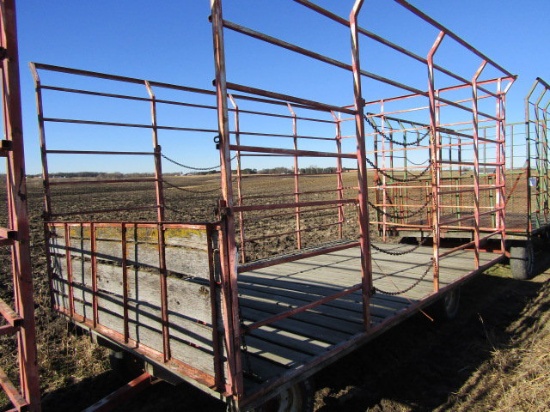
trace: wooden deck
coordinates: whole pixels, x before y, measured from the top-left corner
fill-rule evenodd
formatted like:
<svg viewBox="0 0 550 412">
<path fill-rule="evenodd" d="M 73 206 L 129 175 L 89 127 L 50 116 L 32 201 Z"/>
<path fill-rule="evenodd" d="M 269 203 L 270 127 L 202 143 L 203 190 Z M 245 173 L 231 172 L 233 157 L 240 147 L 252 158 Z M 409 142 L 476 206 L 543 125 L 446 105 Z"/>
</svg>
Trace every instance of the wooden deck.
<svg viewBox="0 0 550 412">
<path fill-rule="evenodd" d="M 309 362 L 333 349 L 338 345 L 364 333 L 361 295 L 359 291 L 347 296 L 252 331 L 244 337 L 247 348 L 243 362 L 250 383 L 272 379 Z M 360 283 L 360 250 L 356 247 L 339 251 L 242 273 L 239 277 L 239 298 L 242 315 L 247 325 L 293 308 L 304 305 Z M 391 293 L 403 291 L 418 283 L 410 290 L 395 296 L 378 292 L 372 297 L 370 307 L 373 326 L 392 323 L 403 312 L 432 295 L 433 281 L 431 268 L 427 273 L 433 251 L 431 247 L 421 247 L 410 253 L 396 256 L 373 250 L 373 276 L 375 289 Z M 441 288 L 475 272 L 473 251 L 460 251 L 441 260 L 440 279 Z M 391 252 L 411 250 L 411 245 L 375 245 Z M 480 253 L 480 265 L 499 259 L 499 254 Z M 419 280 L 426 273 L 425 278 Z"/>
</svg>

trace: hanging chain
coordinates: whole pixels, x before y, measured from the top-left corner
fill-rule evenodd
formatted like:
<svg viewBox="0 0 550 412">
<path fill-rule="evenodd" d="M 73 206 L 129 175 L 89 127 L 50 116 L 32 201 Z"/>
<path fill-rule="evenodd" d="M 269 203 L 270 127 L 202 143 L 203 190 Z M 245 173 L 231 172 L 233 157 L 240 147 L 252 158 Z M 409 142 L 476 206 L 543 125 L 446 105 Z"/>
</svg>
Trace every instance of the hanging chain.
<svg viewBox="0 0 550 412">
<path fill-rule="evenodd" d="M 410 286 L 405 289 L 396 292 L 392 292 L 386 291 L 382 289 L 373 287 L 372 292 L 374 293 L 378 292 L 384 294 L 384 295 L 395 296 L 404 294 L 411 290 L 420 284 L 425 278 L 429 272 L 432 267 L 431 265 L 432 261 L 430 259 L 430 265 L 419 279 L 414 283 Z M 383 276 L 386 277 L 386 275 Z"/>
<path fill-rule="evenodd" d="M 369 205 L 377 211 L 384 215 L 393 219 L 408 219 L 415 216 L 420 214 L 423 210 L 425 210 L 430 202 L 430 198 L 428 196 L 428 198 L 424 204 L 417 210 L 413 212 L 411 212 L 407 214 L 395 214 L 388 212 L 385 211 L 378 206 L 369 201 L 368 202 Z M 393 208 L 397 207 L 394 205 L 392 205 Z"/>
<path fill-rule="evenodd" d="M 375 165 L 367 156 L 366 160 L 369 165 L 376 170 L 381 174 L 388 178 L 401 183 L 419 181 L 421 177 L 422 177 L 429 171 L 431 166 L 431 162 L 429 162 L 429 163 L 425 169 L 419 174 L 414 174 L 410 172 L 407 172 L 413 176 L 413 178 L 411 179 L 404 179 L 398 178 L 389 174 Z"/>
<path fill-rule="evenodd" d="M 380 135 L 386 140 L 403 147 L 406 147 L 414 145 L 418 145 L 429 135 L 430 131 L 428 130 L 422 137 L 418 137 L 415 141 L 408 142 L 404 142 L 396 141 L 392 136 L 388 137 L 385 133 L 381 131 L 377 124 L 370 118 L 366 115 L 365 118 L 374 131 Z M 405 134 L 406 136 L 406 132 L 402 132 Z"/>
<path fill-rule="evenodd" d="M 427 237 L 426 237 L 417 245 L 414 246 L 410 249 L 403 251 L 396 251 L 388 250 L 381 248 L 373 243 L 371 243 L 371 247 L 376 250 L 382 253 L 394 256 L 400 256 L 411 253 L 415 251 L 426 243 L 429 238 Z"/>
<path fill-rule="evenodd" d="M 168 161 L 178 166 L 182 167 L 186 169 L 198 171 L 209 171 L 214 170 L 220 168 L 220 165 L 218 165 L 210 167 L 197 167 L 186 165 L 175 160 L 170 158 L 164 154 L 161 154 L 162 157 Z M 229 160 L 232 161 L 236 159 L 237 155 L 235 155 Z"/>
</svg>

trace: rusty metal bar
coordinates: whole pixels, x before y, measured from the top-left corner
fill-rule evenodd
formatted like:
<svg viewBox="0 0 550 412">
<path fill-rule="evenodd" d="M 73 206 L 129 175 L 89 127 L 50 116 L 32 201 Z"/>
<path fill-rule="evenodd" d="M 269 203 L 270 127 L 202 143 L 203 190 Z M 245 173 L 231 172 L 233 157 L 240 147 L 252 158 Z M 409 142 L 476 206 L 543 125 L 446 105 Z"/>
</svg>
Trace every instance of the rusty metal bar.
<svg viewBox="0 0 550 412">
<path fill-rule="evenodd" d="M 220 206 L 223 222 L 222 240 L 220 244 L 220 256 L 223 261 L 222 268 L 222 281 L 224 285 L 225 299 L 227 314 L 225 327 L 226 331 L 226 349 L 230 369 L 229 384 L 234 395 L 239 399 L 244 395 L 243 368 L 241 356 L 241 338 L 239 333 L 240 317 L 238 309 L 237 266 L 237 249 L 235 239 L 235 229 L 231 164 L 231 155 L 227 100 L 228 92 L 228 85 L 226 81 L 225 52 L 222 4 L 221 0 L 210 0 L 214 54 L 216 95 L 218 111 L 218 123 L 221 171 L 221 181 L 223 201 Z"/>
<path fill-rule="evenodd" d="M 137 179 L 139 178 L 126 179 L 122 178 L 120 179 L 94 180 L 88 180 L 66 181 L 66 179 L 55 181 L 50 181 L 48 186 L 54 186 L 77 185 L 85 185 L 106 184 L 129 183 L 137 183 L 154 182 L 157 180 L 154 178 L 145 178 Z"/>
<path fill-rule="evenodd" d="M 151 118 L 152 140 L 154 152 L 155 168 L 155 185 L 157 218 L 157 228 L 159 263 L 160 299 L 164 362 L 166 362 L 171 358 L 170 343 L 170 330 L 169 325 L 168 302 L 167 272 L 166 261 L 166 248 L 163 223 L 165 219 L 165 205 L 162 181 L 162 156 L 158 138 L 158 130 L 163 127 L 158 127 L 157 118 L 157 110 L 156 97 L 149 81 L 145 81 L 144 83 L 150 98 L 151 106 Z"/>
<path fill-rule="evenodd" d="M 238 206 L 242 206 L 244 198 L 242 194 L 242 182 L 241 159 L 242 154 L 240 149 L 236 151 L 237 168 L 237 198 Z M 235 131 L 233 133 L 235 136 L 236 143 L 239 147 L 241 134 L 240 127 L 240 114 L 239 107 L 233 96 L 230 93 L 229 98 L 233 106 Z M 241 263 L 247 262 L 244 229 L 244 216 L 243 212 L 239 212 L 239 225 L 240 247 L 240 255 Z"/>
<path fill-rule="evenodd" d="M 2 111 L 4 127 L 3 136 L 10 144 L 10 150 L 5 153 L 7 160 L 6 180 L 7 184 L 8 213 L 7 220 L 10 228 L 17 233 L 17 238 L 11 247 L 11 267 L 15 307 L 15 312 L 23 319 L 20 329 L 17 333 L 17 339 L 20 393 L 14 393 L 3 373 L 0 379 L 2 386 L 15 406 L 19 408 L 26 404 L 31 411 L 40 411 L 40 389 L 38 372 L 32 270 L 30 247 L 30 231 L 28 214 L 22 115 L 16 13 L 16 4 L 14 0 L 0 0 L 0 34 L 1 40 L 0 45 L 8 54 L 2 61 Z"/>
<path fill-rule="evenodd" d="M 16 409 L 14 410 L 20 411 L 32 407 L 32 410 L 40 410 L 40 404 L 32 405 L 20 394 L 18 390 L 13 384 L 10 380 L 7 375 L 1 367 L 0 369 L 0 386 L 6 394 L 13 405 Z"/>
<path fill-rule="evenodd" d="M 370 303 L 370 299 L 372 292 L 372 275 L 370 243 L 370 228 L 368 204 L 368 186 L 366 162 L 366 151 L 364 117 L 364 99 L 362 91 L 360 58 L 359 45 L 358 18 L 363 4 L 363 0 L 356 0 L 349 17 L 350 23 L 352 60 L 352 68 L 354 84 L 354 112 L 357 147 L 358 183 L 359 189 L 358 197 L 361 258 L 361 271 L 364 326 L 366 331 L 370 330 L 371 326 Z"/>
<path fill-rule="evenodd" d="M 472 46 L 461 38 L 445 27 L 418 9 L 413 6 L 405 0 L 393 0 L 401 5 L 427 22 L 439 30 L 444 32 L 451 38 L 459 44 L 482 59 L 507 76 L 511 78 L 517 77 L 511 73 L 479 51 Z"/>
<path fill-rule="evenodd" d="M 441 144 L 441 137 L 438 129 L 439 125 L 439 113 L 436 101 L 435 77 L 433 65 L 434 63 L 434 57 L 445 36 L 445 32 L 441 30 L 427 56 L 428 66 L 429 94 L 430 134 L 430 160 L 432 169 L 431 180 L 432 221 L 433 235 L 433 284 L 434 292 L 439 291 L 439 249 L 440 245 L 439 198 L 439 189 L 441 176 L 440 155 L 439 145 Z"/>
<path fill-rule="evenodd" d="M 317 307 L 355 292 L 362 289 L 363 285 L 361 283 L 341 291 L 310 303 L 285 311 L 273 316 L 260 321 L 255 322 L 249 325 L 242 326 L 241 334 L 245 334 L 251 331 L 287 318 Z"/>
<path fill-rule="evenodd" d="M 154 379 L 149 373 L 145 372 L 134 379 L 88 408 L 84 409 L 83 412 L 108 412 L 113 410 L 123 404 L 136 395 L 156 383 L 161 381 Z"/>
<path fill-rule="evenodd" d="M 356 159 L 355 154 L 349 154 L 345 153 L 341 154 L 328 152 L 322 152 L 306 150 L 297 150 L 276 148 L 255 146 L 229 145 L 230 150 L 239 150 L 249 152 L 262 153 L 266 153 L 285 154 L 291 156 L 296 156 L 319 157 L 342 158 Z"/>
<path fill-rule="evenodd" d="M 290 103 L 288 103 L 288 108 L 291 114 L 292 118 L 293 142 L 293 146 L 296 153 L 293 160 L 294 174 L 294 200 L 297 206 L 295 207 L 296 246 L 298 250 L 302 249 L 301 226 L 301 218 L 300 211 L 301 209 L 299 205 L 300 201 L 299 167 L 298 154 L 298 138 L 297 117 Z"/>
<path fill-rule="evenodd" d="M 358 203 L 358 199 L 345 199 L 341 200 L 337 199 L 336 200 L 316 201 L 312 201 L 302 202 L 298 204 L 294 203 L 267 204 L 261 205 L 234 206 L 233 211 L 242 211 L 265 210 L 269 210 L 285 208 L 293 208 L 298 205 L 302 207 L 311 206 L 318 206 L 338 204 L 343 203 L 347 204 L 354 203 Z"/>
<path fill-rule="evenodd" d="M 207 249 L 210 259 L 208 260 L 209 276 L 210 299 L 211 311 L 212 333 L 212 338 L 214 361 L 214 370 L 216 387 L 220 392 L 224 391 L 224 379 L 223 340 L 219 337 L 223 334 L 220 330 L 223 320 L 218 317 L 221 310 L 218 291 L 219 291 L 219 270 L 220 268 L 217 259 L 219 256 L 217 247 L 219 240 L 217 237 L 218 233 L 213 225 L 206 226 L 207 236 Z"/>
<path fill-rule="evenodd" d="M 105 213 L 111 212 L 126 211 L 134 211 L 152 209 L 156 209 L 156 206 L 143 206 L 139 207 L 123 208 L 101 209 L 89 210 L 85 210 L 74 212 L 53 213 L 49 216 L 52 218 L 63 216 L 86 215 Z"/>
<path fill-rule="evenodd" d="M 428 63 L 427 59 L 380 36 L 361 27 L 358 27 L 358 32 L 373 40 L 405 55 L 419 62 L 427 65 Z M 308 0 L 293 0 L 296 2 L 328 18 L 345 26 L 349 27 L 351 22 L 315 4 Z M 469 80 L 441 66 L 434 64 L 433 67 L 437 70 L 463 83 L 470 84 Z M 492 96 L 496 97 L 497 95 L 488 90 L 479 88 Z M 449 31 L 441 25 L 438 26 L 445 31 Z"/>
<path fill-rule="evenodd" d="M 280 93 L 272 92 L 248 86 L 240 85 L 235 83 L 227 82 L 226 84 L 228 89 L 237 90 L 246 93 L 267 97 L 271 99 L 279 100 L 280 103 L 285 105 L 289 102 L 304 106 L 309 109 L 330 112 L 332 111 L 345 113 L 353 115 L 354 111 L 349 108 L 322 103 Z M 271 103 L 277 103 L 273 101 L 268 101 Z"/>
<path fill-rule="evenodd" d="M 68 295 L 69 299 L 69 313 L 72 318 L 75 314 L 74 307 L 74 295 L 73 280 L 72 259 L 71 246 L 70 231 L 70 226 L 66 223 L 62 226 L 64 227 L 65 245 L 65 250 L 67 270 Z M 82 225 L 81 228 L 82 231 Z"/>
<path fill-rule="evenodd" d="M 12 326 L 19 326 L 23 323 L 23 318 L 16 313 L 12 308 L 11 306 L 7 304 L 4 300 L 0 298 L 0 315 Z"/>
<path fill-rule="evenodd" d="M 89 226 L 90 228 L 90 242 L 91 264 L 92 288 L 92 304 L 93 322 L 94 328 L 98 326 L 99 320 L 98 295 L 98 284 L 97 261 L 97 243 L 95 225 L 92 221 Z M 81 225 L 81 231 L 83 228 Z"/>
<path fill-rule="evenodd" d="M 40 63 L 32 63 L 36 69 L 62 73 L 79 75 L 123 82 L 128 83 L 132 83 L 140 85 L 144 84 L 145 80 L 143 79 L 129 77 L 102 73 L 53 65 Z M 154 81 L 149 81 L 150 85 L 154 87 L 159 87 L 176 90 L 196 93 L 210 95 L 215 95 L 215 93 L 211 90 L 189 87 Z"/>
<path fill-rule="evenodd" d="M 350 242 L 346 243 L 341 243 L 333 246 L 320 248 L 308 251 L 302 250 L 299 254 L 289 255 L 273 258 L 251 262 L 238 267 L 238 273 L 242 273 L 259 269 L 282 263 L 294 261 L 323 254 L 337 251 L 360 246 L 360 242 Z"/>
<path fill-rule="evenodd" d="M 124 334 L 124 343 L 128 343 L 129 339 L 129 289 L 128 278 L 127 233 L 127 224 L 122 222 L 121 227 L 121 235 L 122 277 L 123 299 L 123 320 L 124 324 L 123 328 Z M 134 225 L 134 233 L 137 231 Z"/>
</svg>

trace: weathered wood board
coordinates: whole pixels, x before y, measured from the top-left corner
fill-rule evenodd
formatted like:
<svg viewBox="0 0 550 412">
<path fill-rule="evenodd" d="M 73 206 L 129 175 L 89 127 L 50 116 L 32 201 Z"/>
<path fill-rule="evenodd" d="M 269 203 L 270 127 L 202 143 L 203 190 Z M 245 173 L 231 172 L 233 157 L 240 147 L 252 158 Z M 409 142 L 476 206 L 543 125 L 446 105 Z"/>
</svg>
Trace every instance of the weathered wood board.
<svg viewBox="0 0 550 412">
<path fill-rule="evenodd" d="M 352 248 L 241 273 L 239 277 L 239 296 L 242 313 L 247 325 L 269 318 L 276 314 L 305 305 L 348 288 L 361 282 L 360 261 L 360 248 Z M 271 364 L 288 369 L 295 368 L 360 333 L 364 333 L 362 298 L 360 291 L 348 295 L 252 331 L 248 335 L 247 342 L 248 350 L 245 357 L 254 375 L 265 374 L 266 380 L 272 375 L 266 365 Z M 378 290 L 392 293 L 405 291 L 401 294 L 391 296 L 378 291 L 370 300 L 370 309 L 372 326 L 388 323 L 402 312 L 433 294 L 433 279 L 431 265 L 432 247 L 421 247 L 414 250 L 410 245 L 377 245 L 380 249 L 394 253 L 412 251 L 401 256 L 388 254 L 372 249 L 372 264 L 374 287 Z M 476 271 L 473 251 L 459 251 L 440 260 L 440 286 L 446 286 Z M 497 259 L 498 255 L 480 252 L 480 265 Z"/>
<path fill-rule="evenodd" d="M 73 296 L 72 309 L 75 314 L 103 326 L 159 353 L 163 353 L 161 275 L 159 261 L 158 230 L 155 226 L 126 225 L 112 223 L 92 226 L 84 224 L 58 225 L 52 227 L 49 245 L 54 302 L 58 307 L 71 311 L 69 295 Z M 217 335 L 222 330 L 220 316 L 221 308 L 211 302 L 220 302 L 219 291 L 211 281 L 216 264 L 209 243 L 215 241 L 205 228 L 166 225 L 164 229 L 167 295 L 166 302 L 168 317 L 170 350 L 172 357 L 211 376 L 216 374 L 214 355 Z M 94 298 L 97 303 L 97 314 L 94 319 Z M 218 325 L 213 325 L 214 319 L 218 319 Z M 219 352 L 224 354 L 224 348 L 218 348 Z"/>
</svg>

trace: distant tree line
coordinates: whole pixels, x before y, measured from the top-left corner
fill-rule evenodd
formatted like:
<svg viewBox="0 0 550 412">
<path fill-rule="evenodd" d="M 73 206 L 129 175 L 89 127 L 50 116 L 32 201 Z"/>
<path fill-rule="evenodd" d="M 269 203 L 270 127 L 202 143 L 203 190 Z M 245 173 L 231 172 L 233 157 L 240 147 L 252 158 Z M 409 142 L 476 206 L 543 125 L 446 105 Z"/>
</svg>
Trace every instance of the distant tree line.
<svg viewBox="0 0 550 412">
<path fill-rule="evenodd" d="M 285 167 L 275 167 L 273 168 L 256 169 L 246 168 L 241 170 L 242 174 L 279 174 L 277 175 L 286 174 L 294 174 L 294 169 Z M 309 175 L 322 174 L 332 174 L 336 173 L 337 169 L 336 167 L 329 167 L 310 166 L 303 168 L 299 168 L 299 174 Z M 356 169 L 343 168 L 344 172 Z"/>
</svg>

